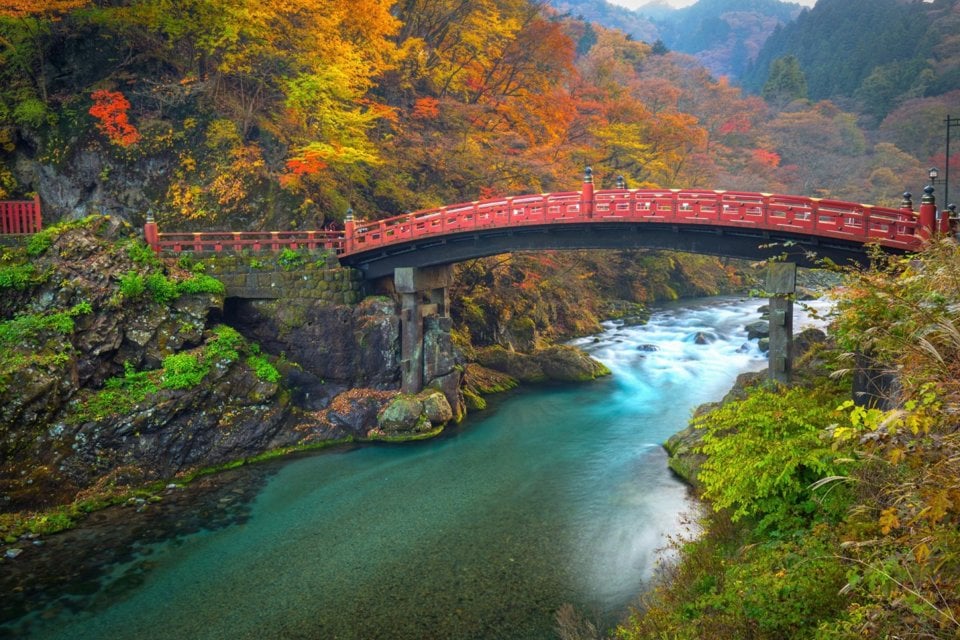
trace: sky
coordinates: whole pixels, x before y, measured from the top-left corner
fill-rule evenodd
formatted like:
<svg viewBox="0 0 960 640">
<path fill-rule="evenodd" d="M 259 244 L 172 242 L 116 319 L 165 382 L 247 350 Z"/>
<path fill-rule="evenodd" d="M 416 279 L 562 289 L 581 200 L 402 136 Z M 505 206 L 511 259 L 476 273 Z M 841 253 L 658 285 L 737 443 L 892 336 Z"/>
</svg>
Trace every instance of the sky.
<svg viewBox="0 0 960 640">
<path fill-rule="evenodd" d="M 633 9 L 638 8 L 649 3 L 653 0 L 607 0 L 611 3 Z M 659 1 L 677 8 L 692 5 L 698 0 L 659 0 Z M 811 7 L 815 4 L 816 0 L 787 0 L 804 6 Z"/>
</svg>

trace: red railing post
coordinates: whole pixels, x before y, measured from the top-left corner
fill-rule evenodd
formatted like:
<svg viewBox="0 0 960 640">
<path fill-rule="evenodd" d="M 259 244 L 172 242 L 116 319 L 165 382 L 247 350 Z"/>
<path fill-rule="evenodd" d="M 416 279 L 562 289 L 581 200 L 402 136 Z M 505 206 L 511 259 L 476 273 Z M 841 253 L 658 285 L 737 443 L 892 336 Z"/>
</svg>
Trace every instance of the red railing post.
<svg viewBox="0 0 960 640">
<path fill-rule="evenodd" d="M 899 207 L 899 220 L 900 224 L 895 231 L 895 236 L 907 233 L 907 229 L 911 226 L 915 220 L 915 216 L 912 199 L 912 194 L 904 191 L 902 200 Z M 868 238 L 872 227 L 872 221 L 864 220 L 864 227 Z"/>
<path fill-rule="evenodd" d="M 931 184 L 924 188 L 924 194 L 921 200 L 919 215 L 920 231 L 920 235 L 925 238 L 929 238 L 937 231 L 936 222 L 936 202 L 934 194 L 934 188 Z"/>
<path fill-rule="evenodd" d="M 588 166 L 585 169 L 582 190 L 580 196 L 580 207 L 581 215 L 592 219 L 594 208 L 594 186 L 593 181 L 592 168 Z"/>
<path fill-rule="evenodd" d="M 36 233 L 40 231 L 42 227 L 41 209 L 40 200 L 39 194 L 35 194 L 34 199 L 33 219 L 32 232 Z"/>
<path fill-rule="evenodd" d="M 354 239 L 355 227 L 354 212 L 352 208 L 348 208 L 345 219 L 344 228 L 344 239 L 343 250 L 346 255 L 352 252 L 354 247 Z"/>
<path fill-rule="evenodd" d="M 939 235 L 950 235 L 951 219 L 951 211 L 946 205 L 939 210 L 938 230 Z"/>
<path fill-rule="evenodd" d="M 160 252 L 159 241 L 159 234 L 158 227 L 154 219 L 152 212 L 148 211 L 146 215 L 146 221 L 144 225 L 144 239 L 147 245 L 152 248 L 154 252 L 158 253 Z"/>
</svg>

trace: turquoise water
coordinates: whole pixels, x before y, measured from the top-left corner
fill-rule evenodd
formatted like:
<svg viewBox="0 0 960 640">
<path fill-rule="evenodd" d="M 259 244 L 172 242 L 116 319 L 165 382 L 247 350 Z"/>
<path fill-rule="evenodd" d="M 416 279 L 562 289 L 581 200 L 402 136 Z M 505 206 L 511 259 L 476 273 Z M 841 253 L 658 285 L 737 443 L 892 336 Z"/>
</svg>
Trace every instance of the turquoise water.
<svg viewBox="0 0 960 640">
<path fill-rule="evenodd" d="M 601 336 L 576 341 L 613 370 L 614 376 L 591 384 L 530 389 L 509 396 L 440 439 L 398 446 L 374 446 L 323 453 L 284 464 L 252 502 L 249 519 L 235 525 L 150 545 L 129 562 L 109 569 L 118 582 L 133 572 L 139 577 L 129 588 L 110 588 L 109 578 L 80 613 L 55 608 L 31 616 L 30 637 L 71 639 L 414 638 L 552 638 L 556 609 L 568 602 L 592 620 L 611 625 L 637 597 L 654 571 L 658 548 L 682 527 L 682 513 L 690 508 L 686 488 L 669 474 L 660 442 L 684 426 L 695 405 L 722 397 L 740 371 L 765 367 L 763 356 L 747 341 L 741 326 L 754 319 L 760 301 L 717 299 L 662 310 L 645 327 L 610 327 Z M 700 331 L 713 341 L 703 346 L 693 340 Z"/>
</svg>

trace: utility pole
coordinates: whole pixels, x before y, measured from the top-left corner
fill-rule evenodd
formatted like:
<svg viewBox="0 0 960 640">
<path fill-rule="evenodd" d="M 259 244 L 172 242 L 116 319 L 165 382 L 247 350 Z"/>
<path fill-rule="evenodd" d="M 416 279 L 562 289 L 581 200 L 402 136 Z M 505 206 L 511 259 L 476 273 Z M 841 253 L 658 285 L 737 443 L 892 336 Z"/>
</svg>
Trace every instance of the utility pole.
<svg viewBox="0 0 960 640">
<path fill-rule="evenodd" d="M 950 205 L 949 195 L 950 175 L 950 150 L 951 128 L 955 126 L 960 127 L 960 117 L 952 117 L 948 114 L 944 121 L 946 126 L 946 144 L 945 149 L 946 153 L 945 162 L 944 191 L 944 199 L 942 204 L 945 209 Z"/>
</svg>

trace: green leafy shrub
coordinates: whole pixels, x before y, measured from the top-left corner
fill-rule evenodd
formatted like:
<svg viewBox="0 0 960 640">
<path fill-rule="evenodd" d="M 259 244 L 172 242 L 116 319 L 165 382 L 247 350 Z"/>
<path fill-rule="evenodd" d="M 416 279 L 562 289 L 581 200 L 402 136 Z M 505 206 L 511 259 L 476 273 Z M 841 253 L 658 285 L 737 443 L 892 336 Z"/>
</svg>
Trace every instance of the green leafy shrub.
<svg viewBox="0 0 960 640">
<path fill-rule="evenodd" d="M 150 267 L 156 267 L 161 265 L 161 261 L 153 250 L 143 242 L 137 239 L 132 239 L 127 243 L 126 248 L 127 255 L 134 263 Z"/>
<path fill-rule="evenodd" d="M 149 274 L 145 280 L 145 284 L 146 290 L 150 293 L 152 298 L 159 304 L 165 305 L 170 303 L 179 297 L 179 293 L 177 284 L 168 279 L 164 274 L 158 272 Z"/>
<path fill-rule="evenodd" d="M 277 264 L 287 271 L 289 271 L 300 268 L 305 264 L 306 260 L 301 254 L 294 250 L 289 248 L 284 248 L 279 254 L 276 260 Z"/>
<path fill-rule="evenodd" d="M 44 253 L 52 245 L 53 241 L 60 233 L 55 227 L 50 227 L 33 234 L 28 240 L 26 248 L 27 254 L 32 257 L 38 256 Z"/>
<path fill-rule="evenodd" d="M 93 310 L 92 305 L 89 301 L 81 301 L 69 309 L 67 313 L 69 316 L 74 318 L 78 316 L 90 314 Z"/>
<path fill-rule="evenodd" d="M 704 487 L 704 495 L 716 509 L 732 508 L 734 521 L 746 516 L 760 518 L 760 527 L 792 529 L 818 510 L 818 505 L 809 487 L 818 479 L 841 472 L 843 466 L 836 460 L 840 457 L 826 438 L 826 429 L 843 416 L 835 408 L 843 401 L 844 391 L 835 383 L 825 382 L 815 389 L 792 388 L 782 389 L 756 388 L 745 400 L 725 404 L 693 421 L 695 426 L 705 431 L 701 451 L 708 456 L 698 476 Z"/>
<path fill-rule="evenodd" d="M 659 640 L 663 638 L 698 640 L 702 638 L 750 638 L 758 640 L 784 640 L 812 638 L 821 622 L 841 614 L 849 602 L 849 596 L 841 594 L 848 568 L 835 552 L 837 541 L 828 527 L 820 527 L 795 540 L 771 540 L 750 544 L 750 529 L 735 526 L 721 514 L 708 520 L 706 533 L 698 539 L 673 545 L 683 553 L 679 565 L 672 568 L 668 579 L 644 598 L 644 610 L 636 612 L 617 629 L 616 637 L 622 640 Z"/>
<path fill-rule="evenodd" d="M 13 111 L 13 118 L 16 123 L 22 126 L 38 129 L 44 125 L 47 121 L 48 111 L 45 104 L 39 99 L 31 97 L 21 101 L 16 105 Z"/>
<path fill-rule="evenodd" d="M 23 290 L 39 282 L 39 278 L 35 266 L 29 263 L 24 264 L 5 266 L 0 267 L 0 290 L 7 289 Z"/>
<path fill-rule="evenodd" d="M 243 337 L 234 329 L 226 325 L 218 325 L 213 330 L 215 337 L 206 345 L 206 359 L 209 361 L 220 360 L 224 360 L 228 362 L 236 362 L 239 358 L 239 351 L 243 348 L 245 341 Z"/>
<path fill-rule="evenodd" d="M 264 356 L 255 354 L 248 357 L 246 363 L 255 373 L 259 380 L 274 383 L 281 381 L 281 374 Z"/>
<path fill-rule="evenodd" d="M 120 278 L 120 290 L 122 295 L 125 299 L 132 300 L 137 299 L 143 295 L 146 289 L 146 284 L 144 276 L 137 272 L 130 270 Z"/>
<path fill-rule="evenodd" d="M 178 292 L 184 294 L 195 294 L 206 293 L 218 295 L 224 295 L 226 291 L 222 282 L 214 277 L 202 274 L 197 274 L 177 284 Z"/>
<path fill-rule="evenodd" d="M 163 388 L 172 389 L 186 389 L 195 387 L 200 383 L 209 371 L 208 365 L 200 360 L 196 354 L 188 353 L 181 353 L 168 356 L 163 360 L 161 383 Z"/>
</svg>

